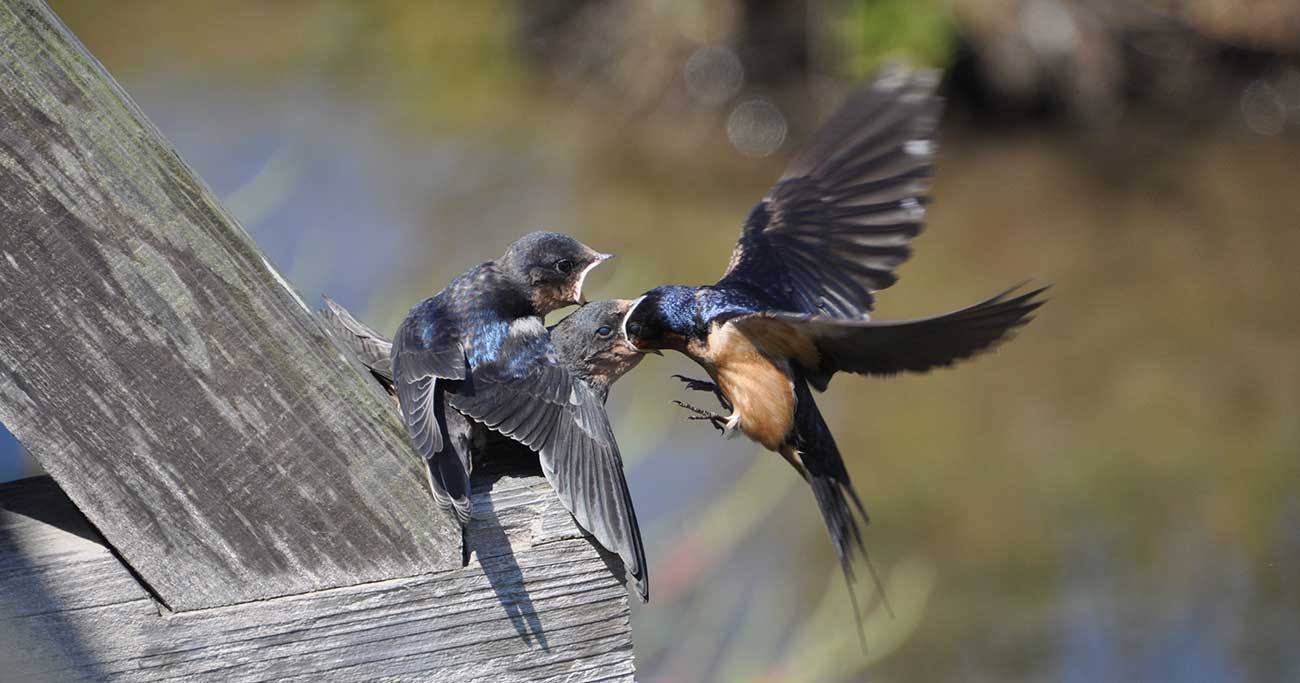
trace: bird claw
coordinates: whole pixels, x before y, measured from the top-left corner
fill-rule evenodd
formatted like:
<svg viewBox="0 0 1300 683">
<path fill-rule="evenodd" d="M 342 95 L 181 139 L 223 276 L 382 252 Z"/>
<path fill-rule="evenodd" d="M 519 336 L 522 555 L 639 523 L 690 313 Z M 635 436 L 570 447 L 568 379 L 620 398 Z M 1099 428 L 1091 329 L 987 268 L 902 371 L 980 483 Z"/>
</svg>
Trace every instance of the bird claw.
<svg viewBox="0 0 1300 683">
<path fill-rule="evenodd" d="M 716 392 L 718 387 L 713 383 L 708 381 L 695 379 L 679 374 L 675 374 L 671 376 L 685 383 L 688 390 Z"/>
<path fill-rule="evenodd" d="M 679 374 L 674 374 L 673 377 L 685 383 L 688 390 L 705 391 L 713 393 L 723 408 L 729 411 L 734 410 L 731 404 L 725 397 L 717 384 L 708 381 L 695 379 Z"/>
<path fill-rule="evenodd" d="M 702 409 L 680 400 L 673 400 L 673 403 L 695 414 L 687 418 L 692 421 L 703 420 L 707 420 L 724 435 L 728 432 L 726 427 L 728 419 L 724 416 L 708 411 Z"/>
</svg>

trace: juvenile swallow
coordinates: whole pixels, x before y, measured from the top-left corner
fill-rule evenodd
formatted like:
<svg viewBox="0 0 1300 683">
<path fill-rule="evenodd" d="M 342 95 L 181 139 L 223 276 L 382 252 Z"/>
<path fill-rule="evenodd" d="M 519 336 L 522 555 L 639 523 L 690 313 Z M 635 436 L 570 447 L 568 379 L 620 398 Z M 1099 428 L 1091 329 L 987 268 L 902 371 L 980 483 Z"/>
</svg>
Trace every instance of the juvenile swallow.
<svg viewBox="0 0 1300 683">
<path fill-rule="evenodd" d="M 619 332 L 621 323 L 632 302 L 625 299 L 611 299 L 587 303 L 547 329 L 560 363 L 594 390 L 605 401 L 612 384 L 629 372 L 644 358 L 644 354 L 632 348 Z M 319 313 L 331 328 L 331 332 L 351 348 L 363 365 L 388 393 L 396 398 L 391 362 L 392 341 L 358 320 L 347 309 L 325 296 L 326 308 Z"/>
<path fill-rule="evenodd" d="M 629 299 L 605 299 L 601 301 L 587 303 L 548 328 L 558 361 L 606 402 L 611 386 L 634 368 L 646 355 L 634 349 L 618 330 L 632 303 Z M 396 387 L 393 383 L 393 341 L 369 327 L 332 299 L 325 297 L 325 310 L 319 311 L 331 333 L 348 346 L 374 378 L 396 402 Z M 516 446 L 530 455 L 530 461 L 537 463 L 537 454 L 515 441 L 474 422 L 474 444 L 471 473 L 502 458 L 501 450 Z M 503 457 L 512 462 L 524 461 L 510 454 Z M 488 449 L 477 447 L 480 440 L 492 446 Z"/>
<path fill-rule="evenodd" d="M 811 486 L 851 592 L 854 586 L 853 547 L 861 554 L 883 599 L 882 584 L 867 558 L 860 528 L 869 520 L 811 390 L 824 391 L 836 371 L 881 376 L 944 367 L 990 348 L 1029 320 L 1042 289 L 1019 295 L 1005 292 L 968 308 L 921 320 L 875 322 L 867 319 L 874 302 L 873 293 L 895 283 L 894 269 L 910 256 L 910 240 L 921 231 L 934 150 L 933 135 L 941 106 L 933 74 L 891 73 L 851 96 L 794 160 L 768 194 L 750 211 L 722 280 L 708 286 L 659 286 L 635 300 L 621 327 L 630 344 L 641 351 L 669 349 L 683 353 L 703 367 L 713 382 L 682 378 L 691 388 L 713 391 L 730 415 L 716 415 L 679 402 L 729 435 L 737 430 L 784 457 Z"/>
<path fill-rule="evenodd" d="M 620 324 L 631 304 L 631 300 L 604 300 L 585 304 L 549 329 L 560 362 L 605 401 L 612 384 L 636 366 L 645 356 L 629 345 L 619 331 Z M 475 435 L 475 455 L 484 454 L 492 457 L 474 461 L 474 466 L 488 473 L 520 466 L 538 467 L 538 457 L 520 444 L 489 430 L 479 429 Z M 638 531 L 634 523 L 633 530 L 638 532 L 634 544 L 624 550 L 614 550 L 623 554 L 625 565 L 647 567 Z M 590 529 L 589 512 L 574 515 L 582 529 Z M 643 587 L 648 586 L 648 579 L 643 575 L 641 598 L 646 598 Z"/>
<path fill-rule="evenodd" d="M 470 517 L 470 476 L 476 425 L 496 431 L 538 453 L 541 468 L 567 510 L 606 548 L 620 554 L 642 600 L 647 596 L 644 552 L 616 441 L 603 406 L 608 384 L 601 377 L 590 383 L 564 364 L 541 318 L 552 310 L 583 302 L 582 283 L 592 268 L 609 258 L 566 235 L 537 231 L 512 244 L 502 257 L 479 265 L 454 279 L 442 292 L 415 305 L 396 331 L 391 350 L 392 382 L 414 446 L 428 462 L 434 498 L 464 525 Z M 575 321 L 574 327 L 596 313 L 596 309 Z"/>
</svg>

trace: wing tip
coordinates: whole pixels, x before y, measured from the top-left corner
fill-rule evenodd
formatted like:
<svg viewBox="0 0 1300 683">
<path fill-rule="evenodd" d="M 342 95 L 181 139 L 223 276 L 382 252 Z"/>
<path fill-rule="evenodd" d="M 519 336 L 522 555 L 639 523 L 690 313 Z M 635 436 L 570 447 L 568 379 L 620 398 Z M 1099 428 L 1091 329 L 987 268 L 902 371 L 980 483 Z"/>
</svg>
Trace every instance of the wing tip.
<svg viewBox="0 0 1300 683">
<path fill-rule="evenodd" d="M 472 500 L 468 497 L 462 497 L 460 498 L 452 499 L 451 503 L 453 513 L 462 528 L 466 527 L 472 519 Z"/>
<path fill-rule="evenodd" d="M 789 307 L 814 314 L 819 309 L 836 317 L 862 318 L 874 308 L 874 293 L 891 287 L 898 280 L 895 271 L 912 256 L 907 243 L 924 231 L 924 206 L 930 203 L 929 183 L 920 181 L 933 175 L 933 163 L 937 154 L 936 131 L 942 111 L 942 98 L 936 94 L 943 74 L 935 69 L 914 68 L 901 62 L 890 62 L 852 92 L 792 158 L 776 184 L 746 218 L 741 241 L 722 280 L 733 277 L 762 288 L 762 278 L 744 274 L 746 249 L 775 248 L 766 242 L 784 240 L 784 262 L 790 278 L 802 277 L 797 298 L 787 293 L 776 295 Z M 806 263 L 793 258 L 805 250 L 814 257 L 839 249 L 841 263 Z M 880 247 L 897 248 L 897 254 L 878 254 Z M 815 234 L 820 241 L 808 242 L 799 233 Z"/>
</svg>

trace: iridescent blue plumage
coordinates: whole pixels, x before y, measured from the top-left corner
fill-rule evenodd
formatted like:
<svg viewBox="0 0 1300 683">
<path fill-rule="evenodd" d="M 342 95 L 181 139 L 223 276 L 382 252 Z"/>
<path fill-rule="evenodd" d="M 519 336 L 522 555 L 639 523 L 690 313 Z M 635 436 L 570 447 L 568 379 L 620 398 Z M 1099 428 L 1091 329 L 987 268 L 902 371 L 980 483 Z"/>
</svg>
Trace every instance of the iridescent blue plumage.
<svg viewBox="0 0 1300 683">
<path fill-rule="evenodd" d="M 655 325 L 646 325 L 642 331 L 628 330 L 635 335 L 654 334 L 658 329 L 687 339 L 694 338 L 702 339 L 708 335 L 710 325 L 741 316 L 779 309 L 772 302 L 773 298 L 763 291 L 741 283 L 720 284 L 708 286 L 664 285 L 648 291 L 642 298 L 638 306 L 641 316 L 654 321 Z"/>
<path fill-rule="evenodd" d="M 391 359 L 394 386 L 414 447 L 428 461 L 434 497 L 464 524 L 470 517 L 469 480 L 472 433 L 476 424 L 498 432 L 537 452 L 545 473 L 566 507 L 605 547 L 620 554 L 643 599 L 646 595 L 644 556 L 617 446 L 603 407 L 603 394 L 560 364 L 541 317 L 556 309 L 582 302 L 581 284 L 590 269 L 608 257 L 563 234 L 538 232 L 518 240 L 500 258 L 481 264 L 454 279 L 442 292 L 415 305 L 394 336 Z"/>
</svg>

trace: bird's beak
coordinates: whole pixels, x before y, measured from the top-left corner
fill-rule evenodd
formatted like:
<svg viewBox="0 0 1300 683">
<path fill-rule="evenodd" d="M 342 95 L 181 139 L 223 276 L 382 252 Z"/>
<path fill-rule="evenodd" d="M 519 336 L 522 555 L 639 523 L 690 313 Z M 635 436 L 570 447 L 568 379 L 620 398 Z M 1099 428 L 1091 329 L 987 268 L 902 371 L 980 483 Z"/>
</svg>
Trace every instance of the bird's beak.
<svg viewBox="0 0 1300 683">
<path fill-rule="evenodd" d="M 663 355 L 661 351 L 656 349 L 641 349 L 633 342 L 627 330 L 627 324 L 632 314 L 640 303 L 644 300 L 645 295 L 633 300 L 627 312 L 624 316 L 621 326 L 621 331 L 626 342 L 631 349 L 639 353 L 651 353 L 661 356 Z"/>
<path fill-rule="evenodd" d="M 585 305 L 587 300 L 583 291 L 583 285 L 588 274 L 597 266 L 614 256 L 613 254 L 601 253 L 597 252 L 594 257 L 594 260 L 585 267 L 579 275 L 574 287 L 572 294 L 572 301 L 579 305 Z"/>
</svg>

